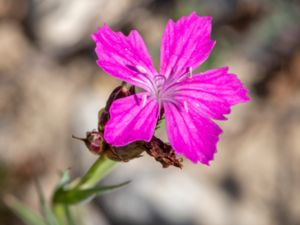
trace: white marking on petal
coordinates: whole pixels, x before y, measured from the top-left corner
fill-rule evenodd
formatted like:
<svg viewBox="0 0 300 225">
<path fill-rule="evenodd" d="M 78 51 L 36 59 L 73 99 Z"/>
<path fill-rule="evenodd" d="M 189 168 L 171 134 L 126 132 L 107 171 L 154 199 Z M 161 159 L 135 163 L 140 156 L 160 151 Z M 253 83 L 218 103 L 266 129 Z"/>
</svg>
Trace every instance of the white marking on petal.
<svg viewBox="0 0 300 225">
<path fill-rule="evenodd" d="M 142 97 L 142 106 L 143 108 L 146 104 L 147 100 L 147 96 L 145 93 Z"/>
<path fill-rule="evenodd" d="M 184 108 L 186 112 L 187 114 L 189 110 L 188 108 L 188 105 L 186 101 L 184 101 Z"/>
<path fill-rule="evenodd" d="M 139 65 L 137 65 L 136 68 L 139 72 L 144 73 L 144 74 L 148 72 L 147 71 L 143 66 Z"/>
<path fill-rule="evenodd" d="M 192 67 L 189 67 L 188 70 L 188 77 L 190 77 L 191 78 L 193 74 L 192 73 L 192 69 L 193 71 Z"/>
<path fill-rule="evenodd" d="M 143 83 L 144 85 L 144 82 L 141 82 L 141 80 L 134 77 L 131 77 L 132 80 L 138 82 L 139 83 Z"/>
</svg>

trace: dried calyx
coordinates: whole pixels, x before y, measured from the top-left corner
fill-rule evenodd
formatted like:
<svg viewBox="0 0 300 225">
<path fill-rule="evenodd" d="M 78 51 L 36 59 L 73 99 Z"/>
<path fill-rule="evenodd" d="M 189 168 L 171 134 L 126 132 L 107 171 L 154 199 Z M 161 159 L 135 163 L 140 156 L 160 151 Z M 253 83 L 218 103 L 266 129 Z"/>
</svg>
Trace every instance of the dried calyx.
<svg viewBox="0 0 300 225">
<path fill-rule="evenodd" d="M 171 165 L 177 167 L 182 168 L 182 163 L 183 159 L 181 158 L 177 158 L 175 152 L 170 145 L 165 143 L 158 138 L 154 136 L 150 142 L 145 142 L 146 150 L 149 155 L 153 157 L 159 162 L 161 163 L 164 168 L 166 168 Z"/>
<path fill-rule="evenodd" d="M 105 125 L 109 119 L 109 110 L 111 105 L 114 100 L 125 97 L 135 94 L 135 89 L 132 85 L 129 89 L 124 82 L 122 84 L 113 90 L 108 99 L 105 108 L 101 109 L 98 114 L 98 130 L 91 131 L 86 133 L 86 138 L 80 138 L 73 136 L 74 139 L 82 140 L 90 151 L 95 154 L 99 155 L 106 154 L 108 158 L 112 160 L 117 161 L 127 162 L 133 159 L 141 157 L 143 152 L 147 152 L 148 154 L 156 159 L 156 161 L 160 162 L 164 168 L 171 166 L 182 168 L 182 158 L 178 159 L 174 151 L 170 145 L 165 143 L 158 138 L 154 136 L 153 137 L 150 142 L 141 141 L 137 141 L 125 146 L 115 147 L 110 145 L 104 140 L 103 136 Z"/>
</svg>

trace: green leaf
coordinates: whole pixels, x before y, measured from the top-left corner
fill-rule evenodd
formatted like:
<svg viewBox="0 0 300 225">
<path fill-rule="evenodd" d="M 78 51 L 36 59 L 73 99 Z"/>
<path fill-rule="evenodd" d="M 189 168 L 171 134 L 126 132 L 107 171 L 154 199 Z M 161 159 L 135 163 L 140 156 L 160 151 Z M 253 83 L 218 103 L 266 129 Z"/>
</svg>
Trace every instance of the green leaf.
<svg viewBox="0 0 300 225">
<path fill-rule="evenodd" d="M 56 217 L 50 208 L 47 204 L 45 200 L 45 198 L 41 187 L 38 181 L 36 181 L 36 187 L 38 194 L 39 199 L 40 207 L 42 214 L 46 220 L 47 224 L 50 225 L 59 225 L 59 223 Z"/>
<path fill-rule="evenodd" d="M 74 218 L 69 207 L 66 205 L 65 204 L 64 208 L 67 221 L 68 225 L 76 225 L 75 219 Z"/>
<path fill-rule="evenodd" d="M 45 212 L 51 212 L 51 214 L 48 214 L 48 218 L 50 219 L 54 217 L 56 219 L 56 223 L 59 224 L 67 224 L 67 219 L 65 213 L 66 213 L 64 204 L 56 204 L 54 201 L 54 196 L 58 195 L 58 193 L 62 192 L 66 186 L 70 181 L 70 171 L 68 170 L 66 170 L 61 173 L 60 179 L 57 184 L 53 192 L 52 199 L 52 203 L 51 201 L 52 206 L 51 209 L 47 208 L 46 209 L 47 211 Z"/>
<path fill-rule="evenodd" d="M 63 188 L 65 185 L 69 183 L 70 179 L 70 172 L 69 170 L 65 170 L 61 175 L 60 179 L 55 189 L 56 190 Z"/>
<path fill-rule="evenodd" d="M 122 187 L 130 183 L 130 181 L 128 181 L 117 185 L 98 187 L 91 188 L 80 190 L 82 189 L 67 190 L 63 190 L 56 192 L 56 194 L 53 199 L 55 203 L 70 205 L 76 204 L 91 200 L 94 197 L 102 194 Z"/>
<path fill-rule="evenodd" d="M 5 202 L 8 207 L 26 224 L 29 225 L 47 225 L 47 224 L 40 215 L 37 214 L 33 211 L 29 209 L 23 204 L 16 199 L 10 196 L 5 199 Z"/>
</svg>

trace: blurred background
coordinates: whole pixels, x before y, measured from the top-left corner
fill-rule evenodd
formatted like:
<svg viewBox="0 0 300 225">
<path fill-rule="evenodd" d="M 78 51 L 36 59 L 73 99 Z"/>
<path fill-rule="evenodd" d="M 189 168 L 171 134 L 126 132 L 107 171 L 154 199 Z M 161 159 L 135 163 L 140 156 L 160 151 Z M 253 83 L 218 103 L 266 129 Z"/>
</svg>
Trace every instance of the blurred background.
<svg viewBox="0 0 300 225">
<path fill-rule="evenodd" d="M 251 102 L 234 107 L 228 121 L 220 124 L 224 130 L 215 159 L 210 167 L 198 165 L 185 161 L 183 170 L 176 168 L 162 169 L 160 164 L 148 156 L 125 163 L 120 163 L 113 173 L 104 180 L 110 184 L 133 180 L 127 187 L 99 198 L 80 210 L 80 217 L 83 225 L 276 225 L 300 225 L 300 7 L 299 1 L 287 0 L 112 0 L 0 0 L 0 220 L 0 225 L 19 225 L 23 224 L 4 206 L 3 199 L 9 195 L 15 196 L 32 208 L 38 210 L 38 200 L 33 180 L 38 177 L 48 199 L 61 171 L 70 168 L 73 177 L 83 175 L 97 157 L 87 151 L 82 143 L 71 138 L 71 134 L 84 137 L 86 131 L 97 128 L 97 111 L 104 106 L 107 97 L 119 81 L 105 74 L 95 63 L 96 58 L 90 34 L 105 22 L 115 30 L 120 30 L 127 34 L 132 28 L 136 28 L 144 38 L 157 66 L 159 61 L 160 40 L 168 18 L 176 19 L 193 11 L 201 15 L 210 15 L 214 17 L 213 38 L 218 42 L 210 59 L 202 66 L 201 70 L 229 65 L 231 73 L 236 73 L 250 91 Z M 160 130 L 160 136 L 166 135 Z"/>
</svg>

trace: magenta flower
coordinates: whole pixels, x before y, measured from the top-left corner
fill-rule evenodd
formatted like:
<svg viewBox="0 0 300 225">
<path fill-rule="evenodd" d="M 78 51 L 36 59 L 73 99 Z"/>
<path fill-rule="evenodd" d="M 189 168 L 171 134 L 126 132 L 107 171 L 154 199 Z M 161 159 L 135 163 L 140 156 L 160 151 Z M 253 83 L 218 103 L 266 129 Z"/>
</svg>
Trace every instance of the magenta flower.
<svg viewBox="0 0 300 225">
<path fill-rule="evenodd" d="M 230 114 L 230 107 L 236 104 L 248 101 L 247 92 L 240 81 L 235 75 L 228 72 L 228 68 L 213 69 L 199 74 L 192 74 L 193 70 L 206 60 L 214 47 L 215 41 L 210 39 L 212 22 L 212 17 L 201 17 L 193 13 L 187 17 L 183 17 L 176 22 L 169 20 L 162 38 L 160 66 L 159 74 L 154 67 L 150 56 L 141 36 L 134 30 L 127 36 L 119 32 L 113 32 L 107 25 L 103 25 L 92 37 L 96 43 L 97 63 L 105 71 L 113 76 L 143 89 L 143 92 L 114 101 L 110 109 L 110 118 L 105 127 L 104 137 L 107 142 L 114 146 L 123 146 L 138 140 L 150 141 L 154 134 L 155 129 L 162 110 L 165 116 L 167 133 L 171 145 L 178 154 L 182 154 L 192 161 L 207 164 L 213 159 L 218 138 L 222 131 L 212 120 L 225 120 L 224 114 Z"/>
</svg>

